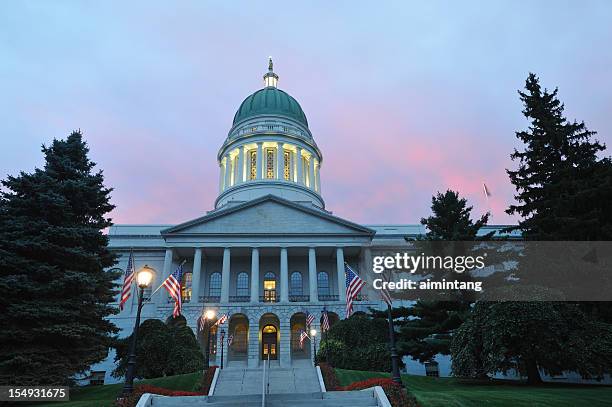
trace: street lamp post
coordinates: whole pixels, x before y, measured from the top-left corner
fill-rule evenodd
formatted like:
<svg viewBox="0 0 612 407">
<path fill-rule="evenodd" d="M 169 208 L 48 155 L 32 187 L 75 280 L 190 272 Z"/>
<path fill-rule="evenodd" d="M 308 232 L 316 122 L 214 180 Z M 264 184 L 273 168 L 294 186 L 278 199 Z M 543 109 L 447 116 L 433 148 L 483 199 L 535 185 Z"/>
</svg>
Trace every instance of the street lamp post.
<svg viewBox="0 0 612 407">
<path fill-rule="evenodd" d="M 206 330 L 206 334 L 205 357 L 205 369 L 208 369 L 210 364 L 210 331 L 212 327 L 211 328 L 210 322 L 214 318 L 216 314 L 214 310 L 207 310 L 204 315 L 205 315 L 206 327 L 205 325 Z"/>
<path fill-rule="evenodd" d="M 402 382 L 399 370 L 399 356 L 397 352 L 395 341 L 395 334 L 391 306 L 387 304 L 388 320 L 389 331 L 390 341 L 390 350 L 392 366 L 392 380 L 399 385 L 403 385 Z"/>
<path fill-rule="evenodd" d="M 314 352 L 313 355 L 313 364 L 316 365 L 316 336 L 317 332 L 314 328 L 310 330 L 311 337 L 313 341 Z"/>
<path fill-rule="evenodd" d="M 153 271 L 149 266 L 145 265 L 137 274 L 137 284 L 139 288 L 138 295 L 138 302 L 136 320 L 132 335 L 129 352 L 126 374 L 125 383 L 123 389 L 123 396 L 127 396 L 133 392 L 133 384 L 136 366 L 136 351 L 137 339 L 140 322 L 142 308 L 144 300 L 144 291 L 151 283 L 153 276 Z"/>
<path fill-rule="evenodd" d="M 225 331 L 223 328 L 220 333 L 221 343 L 221 359 L 220 368 L 223 369 L 224 365 L 224 343 Z"/>
</svg>

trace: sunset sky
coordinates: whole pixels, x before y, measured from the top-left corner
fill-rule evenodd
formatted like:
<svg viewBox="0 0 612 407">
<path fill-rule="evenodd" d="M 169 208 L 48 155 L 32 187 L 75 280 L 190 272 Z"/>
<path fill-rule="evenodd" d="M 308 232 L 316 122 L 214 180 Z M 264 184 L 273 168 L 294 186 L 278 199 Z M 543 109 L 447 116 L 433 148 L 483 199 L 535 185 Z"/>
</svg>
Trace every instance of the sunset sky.
<svg viewBox="0 0 612 407">
<path fill-rule="evenodd" d="M 418 223 L 421 217 L 429 216 L 431 195 L 451 187 L 467 197 L 476 215 L 491 210 L 493 224 L 504 224 L 516 221 L 503 212 L 512 201 L 514 191 L 504 169 L 515 167 L 508 156 L 518 144 L 513 132 L 528 127 L 517 94 L 529 72 L 535 72 L 547 88 L 558 86 L 569 119 L 584 120 L 600 140 L 612 147 L 612 2 L 604 1 L 412 2 L 289 2 L 160 1 L 132 2 L 40 1 L 1 2 L 0 7 L 0 178 L 42 165 L 40 145 L 80 127 L 90 147 L 92 159 L 104 170 L 107 185 L 113 187 L 114 218 L 115 223 L 178 223 L 201 215 L 214 207 L 219 178 L 216 154 L 230 128 L 233 115 L 244 98 L 261 87 L 269 54 L 274 58 L 279 87 L 298 99 L 307 116 L 314 137 L 324 155 L 320 178 L 327 210 L 358 223 Z M 481 190 L 484 181 L 493 193 L 488 204 Z"/>
</svg>

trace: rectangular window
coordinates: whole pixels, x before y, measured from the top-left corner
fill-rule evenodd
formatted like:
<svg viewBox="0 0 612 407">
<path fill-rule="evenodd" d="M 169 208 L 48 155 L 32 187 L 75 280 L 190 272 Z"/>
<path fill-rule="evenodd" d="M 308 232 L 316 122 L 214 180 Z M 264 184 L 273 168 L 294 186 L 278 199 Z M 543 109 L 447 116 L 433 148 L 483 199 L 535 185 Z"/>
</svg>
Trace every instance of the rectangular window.
<svg viewBox="0 0 612 407">
<path fill-rule="evenodd" d="M 275 159 L 274 149 L 266 149 L 266 178 L 270 179 L 274 179 L 275 178 L 274 173 L 274 157 Z"/>
<path fill-rule="evenodd" d="M 92 371 L 89 380 L 89 384 L 92 385 L 104 385 L 105 379 L 105 371 Z"/>
<path fill-rule="evenodd" d="M 190 271 L 189 273 L 185 273 L 183 276 L 183 280 L 181 286 L 181 291 L 182 301 L 185 302 L 189 302 L 191 301 L 192 291 L 192 274 Z"/>
<path fill-rule="evenodd" d="M 290 180 L 291 170 L 290 172 L 291 158 L 291 154 L 288 150 L 283 152 L 284 156 L 283 155 L 284 162 L 283 160 L 284 171 L 283 178 L 288 181 Z"/>
<path fill-rule="evenodd" d="M 254 150 L 250 152 L 249 157 L 249 179 L 254 181 L 257 177 L 257 152 L 258 151 Z"/>
</svg>

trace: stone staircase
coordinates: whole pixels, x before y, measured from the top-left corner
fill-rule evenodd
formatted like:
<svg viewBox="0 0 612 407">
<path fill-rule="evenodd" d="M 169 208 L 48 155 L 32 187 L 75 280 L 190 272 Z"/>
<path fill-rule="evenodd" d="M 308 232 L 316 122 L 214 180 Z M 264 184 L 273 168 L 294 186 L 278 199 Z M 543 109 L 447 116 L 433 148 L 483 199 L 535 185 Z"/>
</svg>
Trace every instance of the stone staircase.
<svg viewBox="0 0 612 407">
<path fill-rule="evenodd" d="M 372 390 L 333 392 L 320 393 L 271 394 L 267 396 L 266 407 L 371 407 L 378 406 Z M 211 396 L 173 397 L 153 396 L 147 406 L 164 407 L 195 406 L 210 407 L 261 407 L 261 396 L 251 395 L 252 396 L 243 395 L 239 396 Z"/>
<path fill-rule="evenodd" d="M 311 393 L 320 392 L 320 388 L 315 368 L 311 365 L 287 368 L 271 365 L 269 372 L 269 394 L 302 393 Z M 217 385 L 213 396 L 261 395 L 262 391 L 262 369 L 236 369 L 232 368 L 221 370 L 218 378 Z"/>
<path fill-rule="evenodd" d="M 378 405 L 372 389 L 359 391 L 333 392 L 322 393 L 320 387 L 316 370 L 308 360 L 308 363 L 297 364 L 287 369 L 273 364 L 269 371 L 269 390 L 266 396 L 266 407 L 371 407 Z M 214 395 L 210 396 L 168 397 L 154 395 L 150 397 L 146 403 L 142 402 L 136 407 L 175 407 L 182 406 L 225 407 L 262 407 L 262 368 L 252 369 L 234 367 L 221 370 L 218 377 Z"/>
</svg>

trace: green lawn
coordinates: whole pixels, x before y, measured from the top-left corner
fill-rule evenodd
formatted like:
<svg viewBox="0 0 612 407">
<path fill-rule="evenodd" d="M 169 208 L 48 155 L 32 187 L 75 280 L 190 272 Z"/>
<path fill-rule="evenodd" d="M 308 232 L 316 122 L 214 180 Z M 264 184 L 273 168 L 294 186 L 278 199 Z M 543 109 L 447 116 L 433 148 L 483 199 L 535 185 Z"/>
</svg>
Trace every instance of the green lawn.
<svg viewBox="0 0 612 407">
<path fill-rule="evenodd" d="M 586 406 L 590 407 L 607 406 L 612 406 L 612 387 L 608 386 L 566 385 L 553 384 L 536 387 L 504 381 L 496 381 L 489 384 L 473 384 L 453 378 L 432 378 L 421 376 L 403 375 L 401 380 L 424 407 L 478 407 L 482 406 L 519 407 L 575 407 Z M 373 377 L 386 377 L 390 375 L 383 373 L 335 369 L 341 385 L 347 385 L 353 382 Z"/>
<path fill-rule="evenodd" d="M 38 403 L 33 405 L 39 407 L 107 407 L 112 406 L 113 402 L 122 389 L 123 384 L 117 384 L 98 386 L 86 386 L 70 390 L 70 402 Z M 188 374 L 138 381 L 137 384 L 144 383 L 173 390 L 193 391 L 194 386 L 201 377 L 201 373 L 192 373 Z"/>
</svg>

